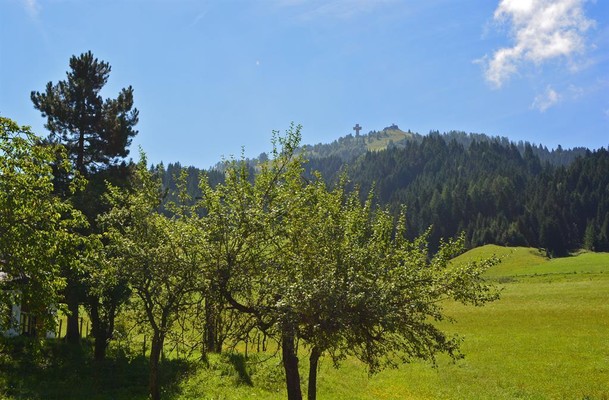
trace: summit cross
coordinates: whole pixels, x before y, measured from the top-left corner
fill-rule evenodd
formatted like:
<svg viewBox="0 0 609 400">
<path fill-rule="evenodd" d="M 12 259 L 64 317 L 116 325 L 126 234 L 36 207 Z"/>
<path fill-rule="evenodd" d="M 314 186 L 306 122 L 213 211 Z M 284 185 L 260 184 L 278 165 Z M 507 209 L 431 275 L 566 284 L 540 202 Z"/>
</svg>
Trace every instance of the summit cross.
<svg viewBox="0 0 609 400">
<path fill-rule="evenodd" d="M 362 127 L 358 124 L 356 124 L 353 128 L 353 129 L 356 133 L 356 136 L 359 136 L 359 132 L 361 131 Z"/>
</svg>

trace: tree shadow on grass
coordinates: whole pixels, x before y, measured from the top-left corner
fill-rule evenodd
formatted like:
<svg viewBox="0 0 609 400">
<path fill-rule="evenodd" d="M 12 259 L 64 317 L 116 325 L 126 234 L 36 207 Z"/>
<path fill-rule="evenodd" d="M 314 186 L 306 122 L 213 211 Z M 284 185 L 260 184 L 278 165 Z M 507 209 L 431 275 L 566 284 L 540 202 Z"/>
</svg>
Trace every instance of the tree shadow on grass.
<svg viewBox="0 0 609 400">
<path fill-rule="evenodd" d="M 90 343 L 85 343 L 80 346 L 72 346 L 59 341 L 50 341 L 39 347 L 22 338 L 16 338 L 15 342 L 2 345 L 0 353 L 0 398 L 25 399 L 54 399 L 135 400 L 148 398 L 148 376 L 149 368 L 148 359 L 143 356 L 129 357 L 119 354 L 113 354 L 102 362 L 93 362 Z M 164 393 L 169 397 L 178 390 L 180 380 L 187 375 L 190 366 L 188 362 L 180 360 L 165 360 L 161 366 L 161 386 Z"/>
<path fill-rule="evenodd" d="M 230 353 L 227 357 L 228 362 L 233 366 L 238 375 L 238 379 L 237 384 L 244 384 L 250 386 L 254 386 L 250 375 L 247 369 L 246 360 L 243 354 L 234 353 Z"/>
</svg>

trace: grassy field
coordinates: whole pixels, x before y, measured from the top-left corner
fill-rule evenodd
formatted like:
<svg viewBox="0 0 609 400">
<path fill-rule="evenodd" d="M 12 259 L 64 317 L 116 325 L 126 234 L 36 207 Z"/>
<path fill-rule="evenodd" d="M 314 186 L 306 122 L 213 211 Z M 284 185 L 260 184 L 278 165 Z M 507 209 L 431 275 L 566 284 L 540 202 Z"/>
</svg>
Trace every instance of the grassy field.
<svg viewBox="0 0 609 400">
<path fill-rule="evenodd" d="M 502 289 L 502 298 L 497 302 L 478 308 L 446 303 L 446 310 L 457 322 L 444 324 L 445 330 L 462 335 L 465 358 L 455 363 L 444 357 L 439 359 L 437 369 L 425 363 L 415 363 L 369 377 L 364 367 L 355 360 L 348 360 L 337 370 L 327 360 L 322 364 L 319 379 L 319 399 L 609 399 L 609 254 L 583 253 L 571 257 L 548 260 L 538 250 L 527 248 L 507 248 L 496 246 L 484 246 L 464 254 L 456 262 L 482 258 L 496 254 L 503 262 L 488 272 L 488 277 L 496 281 Z M 269 379 L 280 372 L 278 359 L 273 358 L 263 366 L 252 364 L 251 375 L 252 386 L 243 384 L 238 375 L 217 367 L 202 371 L 182 383 L 183 391 L 176 398 L 245 399 L 284 399 L 282 381 Z M 222 384 L 213 378 L 223 375 L 233 384 Z M 303 360 L 303 372 L 307 363 Z"/>
<path fill-rule="evenodd" d="M 535 249 L 486 246 L 471 251 L 460 257 L 456 263 L 496 254 L 504 262 L 488 271 L 489 279 L 495 280 L 502 289 L 502 299 L 484 307 L 467 307 L 452 303 L 446 304 L 447 314 L 456 319 L 455 323 L 443 323 L 447 331 L 460 334 L 464 340 L 462 348 L 465 358 L 454 363 L 445 357 L 439 357 L 437 369 L 425 363 L 413 363 L 369 377 L 364 367 L 355 360 L 347 360 L 336 370 L 328 359 L 322 361 L 318 384 L 318 399 L 609 399 L 609 253 L 583 253 L 571 257 L 549 260 Z M 187 366 L 173 360 L 167 360 L 166 397 L 174 399 L 285 399 L 280 358 L 267 354 L 255 354 L 246 361 L 242 355 L 211 356 L 208 367 L 199 364 Z M 4 391 L 6 398 L 58 398 L 145 399 L 145 359 L 116 361 L 109 369 L 112 374 L 122 373 L 111 378 L 105 375 L 80 378 L 83 385 L 64 384 L 64 390 L 54 388 L 52 382 L 66 380 L 59 372 L 49 377 L 43 371 L 24 382 L 7 379 L 11 374 L 0 369 L 0 384 L 40 385 L 43 381 L 48 386 L 29 390 L 30 395 L 19 395 L 9 391 Z M 307 368 L 306 351 L 301 350 L 303 375 Z M 100 379 L 104 387 L 114 387 L 109 393 L 98 388 Z M 98 389 L 85 393 L 87 386 Z"/>
<path fill-rule="evenodd" d="M 412 136 L 413 135 L 402 131 L 398 129 L 387 129 L 382 132 L 386 135 L 378 139 L 373 137 L 372 141 L 368 142 L 367 145 L 368 150 L 373 151 L 378 151 L 386 149 L 388 145 L 391 141 L 396 143 L 404 139 Z"/>
</svg>

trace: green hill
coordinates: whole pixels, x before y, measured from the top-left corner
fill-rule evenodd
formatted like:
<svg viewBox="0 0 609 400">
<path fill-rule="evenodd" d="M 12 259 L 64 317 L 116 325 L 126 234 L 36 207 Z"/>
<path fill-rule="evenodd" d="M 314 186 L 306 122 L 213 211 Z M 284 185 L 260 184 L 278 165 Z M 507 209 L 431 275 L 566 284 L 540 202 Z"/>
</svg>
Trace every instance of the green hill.
<svg viewBox="0 0 609 400">
<path fill-rule="evenodd" d="M 370 151 L 379 151 L 384 150 L 391 146 L 406 140 L 410 140 L 415 138 L 415 134 L 409 132 L 405 132 L 399 129 L 396 125 L 388 127 L 377 133 L 371 132 L 367 137 L 367 149 Z"/>
<path fill-rule="evenodd" d="M 408 140 L 417 140 L 423 137 L 415 133 L 402 131 L 397 125 L 391 125 L 379 131 L 370 131 L 369 133 L 356 136 L 350 134 L 326 144 L 319 143 L 314 145 L 304 145 L 302 148 L 308 158 L 315 159 L 329 159 L 336 158 L 340 159 L 342 163 L 347 163 L 352 161 L 363 155 L 368 151 L 379 151 L 384 150 L 393 146 L 403 146 Z"/>
<path fill-rule="evenodd" d="M 455 261 L 460 262 L 485 258 L 494 255 L 501 259 L 501 263 L 488 271 L 487 276 L 492 278 L 530 276 L 569 274 L 595 274 L 609 272 L 609 253 L 596 253 L 584 251 L 572 256 L 553 259 L 547 258 L 541 250 L 523 247 L 506 247 L 494 245 L 486 245 L 471 250 L 458 257 Z"/>
</svg>

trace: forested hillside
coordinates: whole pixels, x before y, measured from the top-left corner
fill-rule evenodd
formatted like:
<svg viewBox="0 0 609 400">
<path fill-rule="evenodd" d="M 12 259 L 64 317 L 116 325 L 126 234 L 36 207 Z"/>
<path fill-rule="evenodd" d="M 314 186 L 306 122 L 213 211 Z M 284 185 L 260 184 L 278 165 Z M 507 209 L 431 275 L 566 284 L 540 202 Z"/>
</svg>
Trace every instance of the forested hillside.
<svg viewBox="0 0 609 400">
<path fill-rule="evenodd" d="M 541 161 L 529 144 L 522 155 L 516 145 L 494 141 L 472 142 L 469 147 L 436 135 L 429 135 L 419 143 L 413 142 L 400 149 L 396 148 L 381 152 L 369 152 L 346 169 L 352 181 L 366 191 L 373 188 L 379 202 L 397 210 L 404 204 L 408 209 L 409 227 L 413 235 L 422 232 L 432 224 L 432 242 L 437 243 L 441 237 L 451 237 L 464 230 L 471 247 L 485 244 L 518 245 L 545 248 L 551 255 L 564 255 L 570 250 L 582 247 L 598 250 L 608 250 L 609 208 L 609 153 L 604 149 L 586 153 L 565 166 L 557 166 Z"/>
<path fill-rule="evenodd" d="M 436 246 L 442 238 L 452 237 L 465 231 L 468 246 L 472 247 L 487 244 L 530 246 L 546 249 L 549 255 L 558 256 L 579 248 L 601 251 L 609 251 L 609 153 L 604 149 L 593 151 L 582 148 L 549 150 L 544 146 L 524 142 L 514 143 L 505 138 L 453 131 L 443 134 L 432 132 L 425 136 L 403 131 L 393 125 L 379 132 L 373 131 L 366 135 L 345 137 L 331 143 L 302 147 L 308 159 L 307 175 L 318 170 L 329 184 L 336 183 L 342 174 L 346 174 L 354 187 L 359 186 L 364 194 L 373 191 L 377 203 L 387 206 L 397 214 L 401 207 L 407 207 L 409 235 L 416 237 L 431 226 L 430 241 Z M 175 178 L 181 170 L 186 170 L 188 185 L 193 197 L 199 196 L 196 185 L 200 171 L 193 167 L 183 168 L 178 164 L 169 164 L 163 181 L 168 188 L 175 189 Z M 212 184 L 222 180 L 222 173 L 216 168 L 206 172 Z M 263 154 L 257 159 L 245 161 L 253 168 L 267 156 Z"/>
</svg>

